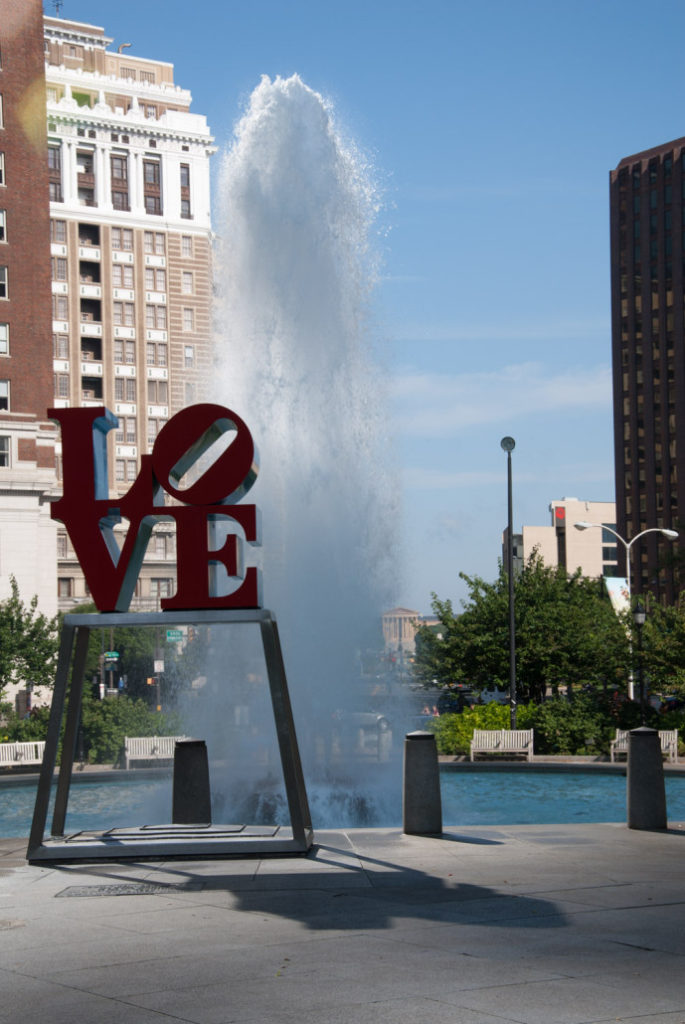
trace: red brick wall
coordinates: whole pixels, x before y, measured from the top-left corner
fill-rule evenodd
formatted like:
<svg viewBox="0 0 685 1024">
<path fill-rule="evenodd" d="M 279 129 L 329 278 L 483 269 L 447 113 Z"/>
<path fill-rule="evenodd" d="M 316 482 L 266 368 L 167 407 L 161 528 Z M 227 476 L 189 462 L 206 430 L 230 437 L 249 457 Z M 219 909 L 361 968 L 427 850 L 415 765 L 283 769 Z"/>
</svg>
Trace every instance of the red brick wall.
<svg viewBox="0 0 685 1024">
<path fill-rule="evenodd" d="M 0 209 L 6 210 L 7 242 L 0 244 L 0 264 L 9 267 L 9 301 L 0 301 L 0 321 L 10 323 L 10 357 L 0 359 L 0 379 L 9 379 L 11 411 L 31 413 L 43 420 L 53 397 L 49 215 L 42 0 L 0 0 L 0 90 L 3 98 L 4 128 L 0 130 L 0 151 L 4 153 L 6 186 L 0 188 Z"/>
</svg>

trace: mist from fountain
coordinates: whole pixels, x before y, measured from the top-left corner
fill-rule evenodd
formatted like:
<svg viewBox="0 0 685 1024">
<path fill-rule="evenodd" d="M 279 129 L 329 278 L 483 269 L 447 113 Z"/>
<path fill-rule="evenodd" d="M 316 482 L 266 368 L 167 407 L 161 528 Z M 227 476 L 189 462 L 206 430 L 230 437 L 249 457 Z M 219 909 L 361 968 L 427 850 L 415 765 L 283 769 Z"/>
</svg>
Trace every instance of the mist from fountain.
<svg viewBox="0 0 685 1024">
<path fill-rule="evenodd" d="M 348 784 L 352 777 L 368 776 L 368 764 L 331 768 L 326 735 L 336 711 L 359 710 L 373 683 L 361 680 L 363 651 L 382 646 L 380 615 L 391 604 L 396 587 L 398 499 L 390 457 L 383 380 L 370 313 L 370 296 L 379 268 L 373 231 L 381 200 L 371 165 L 337 127 L 331 105 L 294 75 L 288 79 L 263 77 L 236 128 L 233 144 L 223 157 L 218 188 L 216 285 L 216 365 L 212 398 L 236 411 L 246 421 L 260 450 L 260 475 L 249 497 L 262 512 L 263 544 L 256 558 L 263 568 L 265 606 L 273 610 L 278 622 L 307 782 L 317 789 Z M 257 678 L 259 655 L 228 638 L 217 659 L 224 667 L 229 662 L 241 678 Z M 242 685 L 244 702 L 254 703 Z M 271 715 L 263 703 L 258 714 Z"/>
</svg>

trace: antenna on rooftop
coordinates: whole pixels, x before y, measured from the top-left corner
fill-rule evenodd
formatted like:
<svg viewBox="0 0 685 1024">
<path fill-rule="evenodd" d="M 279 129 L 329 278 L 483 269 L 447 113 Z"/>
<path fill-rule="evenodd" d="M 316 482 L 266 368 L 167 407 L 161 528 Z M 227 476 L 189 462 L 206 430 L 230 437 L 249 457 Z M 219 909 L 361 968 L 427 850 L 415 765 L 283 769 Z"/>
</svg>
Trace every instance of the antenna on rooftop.
<svg viewBox="0 0 685 1024">
<path fill-rule="evenodd" d="M 64 4 L 64 0 L 52 0 L 52 4 L 54 8 L 55 12 L 55 16 L 59 18 L 61 10 Z"/>
</svg>

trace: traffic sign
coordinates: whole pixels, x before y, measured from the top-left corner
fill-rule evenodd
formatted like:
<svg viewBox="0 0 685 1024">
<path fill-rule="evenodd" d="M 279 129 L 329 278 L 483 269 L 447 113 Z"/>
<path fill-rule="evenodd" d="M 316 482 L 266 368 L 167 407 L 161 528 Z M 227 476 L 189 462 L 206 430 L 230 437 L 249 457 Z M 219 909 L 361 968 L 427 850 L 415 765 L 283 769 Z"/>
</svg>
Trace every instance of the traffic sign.
<svg viewBox="0 0 685 1024">
<path fill-rule="evenodd" d="M 184 636 L 183 632 L 178 629 L 167 629 L 166 636 L 167 642 L 178 642 L 183 640 Z"/>
<path fill-rule="evenodd" d="M 119 658 L 119 652 L 115 651 L 106 651 L 104 655 L 105 659 L 110 660 L 115 660 Z"/>
</svg>

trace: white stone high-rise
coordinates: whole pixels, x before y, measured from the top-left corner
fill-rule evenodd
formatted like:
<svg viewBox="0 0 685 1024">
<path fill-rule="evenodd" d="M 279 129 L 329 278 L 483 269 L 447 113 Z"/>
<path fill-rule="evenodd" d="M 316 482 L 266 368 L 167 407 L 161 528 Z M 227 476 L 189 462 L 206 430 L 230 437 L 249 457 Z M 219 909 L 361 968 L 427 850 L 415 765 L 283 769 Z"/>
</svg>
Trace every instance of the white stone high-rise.
<svg viewBox="0 0 685 1024">
<path fill-rule="evenodd" d="M 44 20 L 52 277 L 52 329 L 55 407 L 105 405 L 119 417 L 119 429 L 109 433 L 108 450 L 111 495 L 125 492 L 137 476 L 141 455 L 149 452 L 161 427 L 175 412 L 201 398 L 202 382 L 209 378 L 212 294 L 211 269 L 210 159 L 215 147 L 204 116 L 190 112 L 191 94 L 174 83 L 171 63 L 134 56 L 124 41 L 112 52 L 103 28 L 46 16 Z M 152 608 L 175 589 L 175 557 L 173 528 L 161 526 L 155 530 L 137 588 L 134 606 Z M 87 588 L 64 531 L 58 531 L 58 599 L 63 610 L 88 599 Z"/>
</svg>

